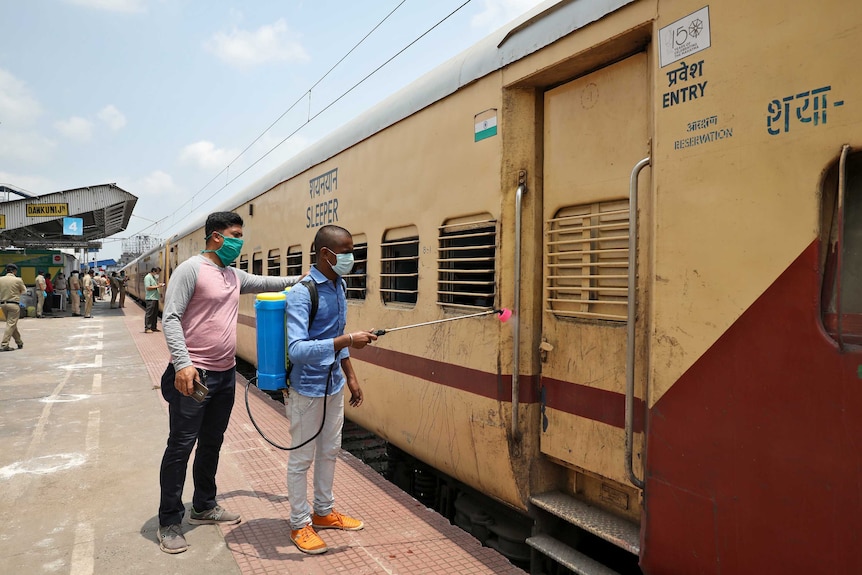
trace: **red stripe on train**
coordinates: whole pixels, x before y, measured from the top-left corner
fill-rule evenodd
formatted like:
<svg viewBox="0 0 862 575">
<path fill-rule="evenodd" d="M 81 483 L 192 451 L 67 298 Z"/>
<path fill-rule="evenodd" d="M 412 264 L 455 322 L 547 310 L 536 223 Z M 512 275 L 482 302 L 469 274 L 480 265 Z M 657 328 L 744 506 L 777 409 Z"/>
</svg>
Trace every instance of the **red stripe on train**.
<svg viewBox="0 0 862 575">
<path fill-rule="evenodd" d="M 351 349 L 351 356 L 358 360 L 402 374 L 419 378 L 498 401 L 511 402 L 511 375 L 500 375 L 424 358 L 379 347 L 367 347 L 361 350 Z M 544 406 L 623 429 L 624 425 L 624 410 L 625 398 L 623 394 L 594 388 L 589 386 L 544 377 Z M 534 403 L 540 401 L 541 390 L 537 389 L 537 377 L 521 375 L 519 399 L 523 403 Z M 634 429 L 638 432 L 643 432 L 644 408 L 642 400 L 635 398 Z M 240 323 L 254 328 L 254 317 L 240 315 Z"/>
</svg>

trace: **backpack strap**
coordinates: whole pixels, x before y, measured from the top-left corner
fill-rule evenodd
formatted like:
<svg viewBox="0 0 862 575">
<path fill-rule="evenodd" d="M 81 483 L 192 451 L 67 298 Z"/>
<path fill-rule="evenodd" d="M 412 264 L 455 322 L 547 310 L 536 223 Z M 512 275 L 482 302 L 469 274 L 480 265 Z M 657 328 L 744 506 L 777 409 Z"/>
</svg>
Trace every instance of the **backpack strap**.
<svg viewBox="0 0 862 575">
<path fill-rule="evenodd" d="M 319 297 L 316 282 L 310 278 L 300 282 L 308 289 L 311 301 L 311 309 L 310 309 L 308 326 L 310 330 L 317 313 L 319 305 Z M 344 293 L 347 294 L 347 286 L 345 280 L 341 277 L 341 286 Z"/>
<path fill-rule="evenodd" d="M 301 283 L 309 292 L 311 303 L 311 307 L 309 315 L 308 328 L 310 333 L 311 326 L 316 316 L 319 305 L 319 296 L 315 281 L 309 278 L 309 279 L 302 281 Z M 286 376 L 286 384 L 288 388 L 290 384 L 289 378 L 293 367 L 293 365 L 288 356 L 286 360 L 287 365 Z"/>
<path fill-rule="evenodd" d="M 312 279 L 306 279 L 300 283 L 308 289 L 311 301 L 311 309 L 309 315 L 308 327 L 310 332 L 311 325 L 312 325 L 317 313 L 319 305 L 319 297 L 316 282 Z"/>
</svg>

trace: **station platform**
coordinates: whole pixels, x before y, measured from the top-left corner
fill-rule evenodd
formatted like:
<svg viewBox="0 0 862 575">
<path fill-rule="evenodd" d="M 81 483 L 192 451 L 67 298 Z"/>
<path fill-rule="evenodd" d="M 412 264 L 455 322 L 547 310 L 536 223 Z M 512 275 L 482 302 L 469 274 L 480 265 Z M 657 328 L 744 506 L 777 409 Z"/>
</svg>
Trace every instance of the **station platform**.
<svg viewBox="0 0 862 575">
<path fill-rule="evenodd" d="M 190 550 L 174 556 L 160 552 L 157 541 L 160 463 L 168 433 L 167 407 L 157 386 L 169 357 L 162 333 L 143 333 L 143 310 L 129 298 L 124 309 L 110 309 L 108 301 L 95 301 L 92 318 L 72 317 L 68 310 L 43 319 L 25 318 L 18 321 L 25 347 L 0 354 L 0 515 L 5 519 L 0 534 L 0 554 L 4 559 L 3 571 L 16 573 L 127 574 L 335 574 L 524 574 L 521 569 L 391 484 L 354 456 L 342 450 L 336 469 L 335 483 L 336 509 L 365 521 L 365 529 L 357 532 L 323 531 L 329 552 L 313 557 L 299 552 L 289 540 L 289 508 L 285 480 L 288 453 L 267 445 L 251 424 L 245 406 L 245 380 L 238 374 L 235 405 L 222 449 L 218 475 L 219 503 L 244 517 L 236 526 L 183 526 Z M 281 404 L 252 388 L 249 401 L 255 420 L 271 439 L 289 446 L 288 424 Z M 192 485 L 190 468 L 184 499 L 190 505 Z"/>
</svg>

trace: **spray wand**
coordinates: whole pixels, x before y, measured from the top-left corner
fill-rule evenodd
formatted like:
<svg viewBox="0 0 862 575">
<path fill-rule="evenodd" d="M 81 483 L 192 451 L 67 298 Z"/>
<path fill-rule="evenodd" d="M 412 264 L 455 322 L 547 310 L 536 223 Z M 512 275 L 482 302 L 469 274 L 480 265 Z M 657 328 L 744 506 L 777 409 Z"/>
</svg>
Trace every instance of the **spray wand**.
<svg viewBox="0 0 862 575">
<path fill-rule="evenodd" d="M 418 327 L 458 320 L 494 314 L 498 314 L 501 323 L 506 323 L 513 313 L 507 308 L 493 309 L 467 315 L 425 322 L 409 325 L 385 329 L 380 329 L 372 330 L 371 333 L 378 336 L 391 332 Z"/>
</svg>

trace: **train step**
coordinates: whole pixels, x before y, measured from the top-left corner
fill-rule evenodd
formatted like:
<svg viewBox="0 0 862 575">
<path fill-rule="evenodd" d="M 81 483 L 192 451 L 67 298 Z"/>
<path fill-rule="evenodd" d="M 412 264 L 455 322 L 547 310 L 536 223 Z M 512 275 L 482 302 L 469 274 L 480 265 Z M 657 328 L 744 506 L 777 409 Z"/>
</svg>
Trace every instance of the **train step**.
<svg viewBox="0 0 862 575">
<path fill-rule="evenodd" d="M 594 506 L 590 505 L 562 492 L 554 491 L 531 496 L 530 501 L 536 506 L 637 556 L 640 550 L 640 541 L 639 530 L 637 526 L 625 520 Z"/>
<path fill-rule="evenodd" d="M 525 539 L 528 545 L 547 556 L 566 568 L 579 575 L 618 575 L 618 573 L 552 537 L 546 534 L 541 534 Z"/>
</svg>

